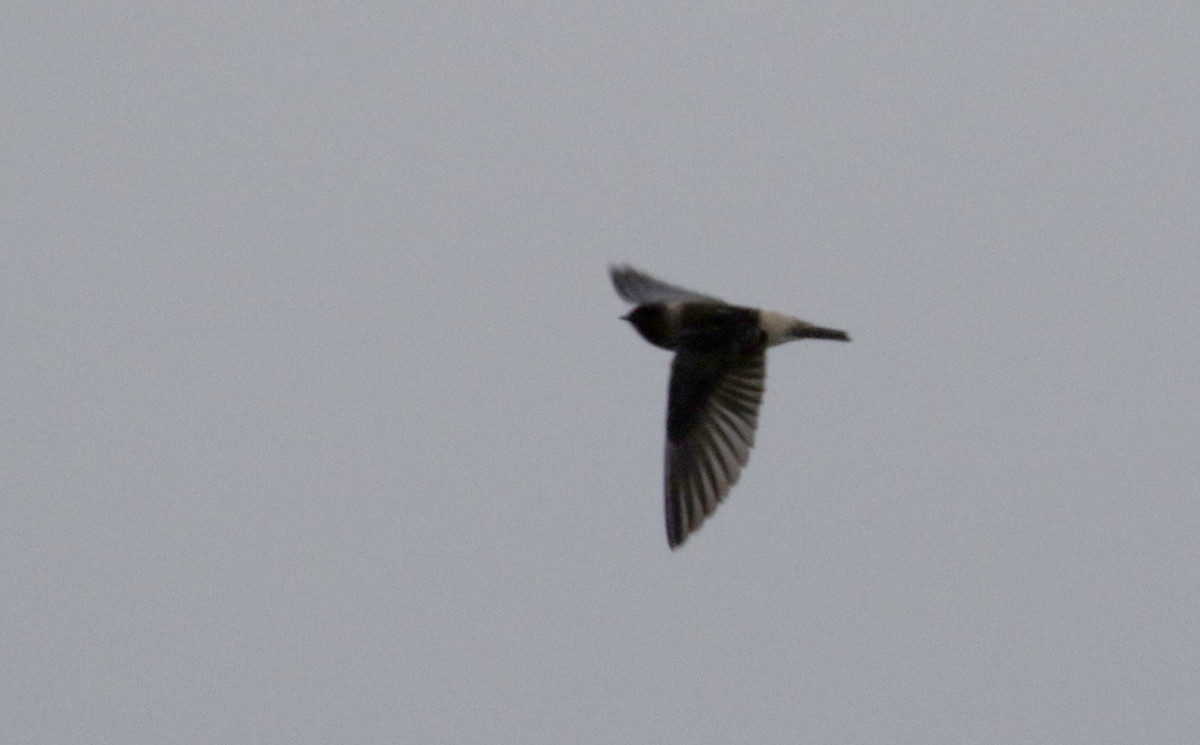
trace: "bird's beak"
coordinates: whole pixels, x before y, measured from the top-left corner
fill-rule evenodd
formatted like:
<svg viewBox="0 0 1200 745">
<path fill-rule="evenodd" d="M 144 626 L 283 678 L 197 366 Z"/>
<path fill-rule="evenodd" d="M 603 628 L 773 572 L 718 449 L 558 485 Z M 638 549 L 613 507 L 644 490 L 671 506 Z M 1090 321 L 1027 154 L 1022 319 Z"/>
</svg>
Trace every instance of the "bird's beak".
<svg viewBox="0 0 1200 745">
<path fill-rule="evenodd" d="M 631 322 L 632 310 L 631 312 L 623 316 L 619 317 L 621 321 L 622 320 L 629 322 Z"/>
</svg>

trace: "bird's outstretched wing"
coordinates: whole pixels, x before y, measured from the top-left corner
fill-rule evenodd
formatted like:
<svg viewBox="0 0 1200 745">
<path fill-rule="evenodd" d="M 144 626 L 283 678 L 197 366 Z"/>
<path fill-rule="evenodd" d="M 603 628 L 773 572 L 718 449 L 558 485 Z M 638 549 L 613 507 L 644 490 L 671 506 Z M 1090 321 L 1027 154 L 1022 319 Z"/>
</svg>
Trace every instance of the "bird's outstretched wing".
<svg viewBox="0 0 1200 745">
<path fill-rule="evenodd" d="M 669 284 L 641 272 L 626 264 L 610 266 L 610 272 L 614 286 L 619 296 L 627 302 L 637 304 L 652 303 L 669 303 L 678 301 L 723 304 L 721 300 L 704 294 Z"/>
<path fill-rule="evenodd" d="M 665 473 L 665 513 L 668 542 L 671 548 L 677 547 L 711 515 L 736 481 L 747 462 L 753 442 L 765 381 L 765 351 L 760 350 L 739 354 L 718 355 L 695 353 L 685 349 L 678 352 L 673 363 L 669 393 Z"/>
</svg>

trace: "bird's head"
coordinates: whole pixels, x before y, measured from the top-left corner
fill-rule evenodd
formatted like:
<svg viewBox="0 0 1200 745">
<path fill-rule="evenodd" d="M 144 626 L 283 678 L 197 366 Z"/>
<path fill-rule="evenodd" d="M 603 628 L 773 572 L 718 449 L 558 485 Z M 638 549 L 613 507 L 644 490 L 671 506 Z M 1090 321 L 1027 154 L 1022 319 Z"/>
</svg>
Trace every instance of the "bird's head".
<svg viewBox="0 0 1200 745">
<path fill-rule="evenodd" d="M 674 349 L 676 345 L 677 331 L 676 319 L 667 306 L 660 304 L 640 304 L 622 318 L 632 324 L 635 328 L 646 340 L 655 345 L 667 349 Z"/>
</svg>

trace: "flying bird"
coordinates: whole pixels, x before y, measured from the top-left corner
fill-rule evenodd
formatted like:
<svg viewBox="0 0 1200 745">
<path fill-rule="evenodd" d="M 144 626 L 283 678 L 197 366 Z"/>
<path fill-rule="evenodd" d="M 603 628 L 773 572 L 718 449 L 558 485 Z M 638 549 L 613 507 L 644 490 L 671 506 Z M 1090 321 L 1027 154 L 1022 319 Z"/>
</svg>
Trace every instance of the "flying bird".
<svg viewBox="0 0 1200 745">
<path fill-rule="evenodd" d="M 666 532 L 669 548 L 675 549 L 713 513 L 735 483 L 748 460 L 764 389 L 766 348 L 793 340 L 809 338 L 850 341 L 845 331 L 817 326 L 773 311 L 730 305 L 719 299 L 663 282 L 624 264 L 609 267 L 616 294 L 636 307 L 624 317 L 649 343 L 675 352 L 670 378 L 667 408 L 664 491 Z"/>
</svg>

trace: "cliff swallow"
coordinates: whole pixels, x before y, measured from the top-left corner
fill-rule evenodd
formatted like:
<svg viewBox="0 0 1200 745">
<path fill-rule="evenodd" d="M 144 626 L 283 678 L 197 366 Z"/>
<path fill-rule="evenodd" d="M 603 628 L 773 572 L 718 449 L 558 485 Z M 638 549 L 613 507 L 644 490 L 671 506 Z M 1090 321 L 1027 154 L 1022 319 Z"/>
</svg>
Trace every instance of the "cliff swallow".
<svg viewBox="0 0 1200 745">
<path fill-rule="evenodd" d="M 671 370 L 667 408 L 664 493 L 667 541 L 674 550 L 712 514 L 737 480 L 750 455 L 764 388 L 766 348 L 793 340 L 809 338 L 850 341 L 845 331 L 821 327 L 773 311 L 730 305 L 717 298 L 668 284 L 626 265 L 610 266 L 611 279 L 620 298 L 637 306 L 625 317 L 649 343 L 675 352 Z"/>
</svg>

